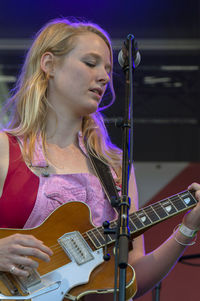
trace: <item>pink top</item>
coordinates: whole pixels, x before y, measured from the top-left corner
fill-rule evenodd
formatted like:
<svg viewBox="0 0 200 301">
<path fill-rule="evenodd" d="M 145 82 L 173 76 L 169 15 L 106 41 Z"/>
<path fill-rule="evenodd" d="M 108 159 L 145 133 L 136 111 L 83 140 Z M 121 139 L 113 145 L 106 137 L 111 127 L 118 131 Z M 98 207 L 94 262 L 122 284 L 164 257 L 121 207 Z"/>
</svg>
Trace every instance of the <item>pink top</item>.
<svg viewBox="0 0 200 301">
<path fill-rule="evenodd" d="M 116 214 L 114 210 L 111 206 L 104 192 L 99 180 L 95 175 L 87 173 L 79 173 L 77 174 L 51 174 L 47 177 L 41 176 L 39 178 L 39 184 L 37 196 L 33 209 L 29 217 L 24 226 L 24 228 L 32 228 L 41 224 L 56 208 L 65 203 L 71 201 L 78 201 L 86 203 L 90 208 L 94 225 L 99 226 L 106 220 L 112 220 L 116 218 Z M 35 155 L 33 163 L 34 166 L 46 166 L 45 158 L 43 154 L 41 141 L 36 144 Z M 79 146 L 86 156 L 87 156 L 81 133 L 79 133 L 78 136 Z"/>
</svg>

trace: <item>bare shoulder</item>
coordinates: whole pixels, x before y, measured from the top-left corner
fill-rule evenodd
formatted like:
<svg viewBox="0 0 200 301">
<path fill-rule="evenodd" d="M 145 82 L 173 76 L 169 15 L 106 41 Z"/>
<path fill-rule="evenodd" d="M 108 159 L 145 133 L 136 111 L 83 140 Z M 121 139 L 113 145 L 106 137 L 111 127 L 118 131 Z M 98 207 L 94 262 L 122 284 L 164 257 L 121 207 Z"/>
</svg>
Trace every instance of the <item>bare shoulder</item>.
<svg viewBox="0 0 200 301">
<path fill-rule="evenodd" d="M 0 153 L 1 157 L 0 158 L 5 155 L 8 155 L 9 150 L 9 146 L 8 137 L 5 132 L 1 131 L 0 132 Z"/>
<path fill-rule="evenodd" d="M 2 192 L 4 184 L 8 170 L 9 162 L 9 144 L 8 137 L 5 132 L 0 132 L 0 197 L 2 194 Z"/>
</svg>

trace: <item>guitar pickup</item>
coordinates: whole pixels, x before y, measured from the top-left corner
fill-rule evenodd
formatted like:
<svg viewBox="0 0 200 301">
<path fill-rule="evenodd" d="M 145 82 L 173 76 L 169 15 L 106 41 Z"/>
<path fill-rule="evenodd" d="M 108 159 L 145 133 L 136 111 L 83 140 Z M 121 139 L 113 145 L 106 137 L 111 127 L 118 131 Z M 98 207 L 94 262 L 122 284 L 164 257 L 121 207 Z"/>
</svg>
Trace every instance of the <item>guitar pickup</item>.
<svg viewBox="0 0 200 301">
<path fill-rule="evenodd" d="M 88 244 L 87 243 L 83 238 L 81 234 L 77 231 L 75 231 L 73 232 L 67 233 L 58 239 L 58 243 L 60 244 L 63 249 L 67 254 L 71 260 L 76 262 L 79 265 L 81 265 L 95 258 L 94 257 L 92 254 L 92 251 Z"/>
</svg>

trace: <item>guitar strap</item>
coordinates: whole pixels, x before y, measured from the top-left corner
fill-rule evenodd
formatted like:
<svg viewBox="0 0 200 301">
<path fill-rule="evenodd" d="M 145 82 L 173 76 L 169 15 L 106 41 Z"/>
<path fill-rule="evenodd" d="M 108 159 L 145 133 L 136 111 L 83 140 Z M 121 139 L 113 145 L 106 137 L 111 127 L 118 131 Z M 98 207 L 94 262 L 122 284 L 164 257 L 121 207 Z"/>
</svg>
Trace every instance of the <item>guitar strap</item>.
<svg viewBox="0 0 200 301">
<path fill-rule="evenodd" d="M 85 144 L 90 161 L 96 173 L 96 174 L 100 181 L 108 199 L 112 206 L 112 199 L 115 198 L 115 200 L 120 198 L 119 194 L 117 190 L 116 185 L 111 172 L 109 165 L 108 165 L 101 161 L 98 157 L 93 154 L 92 153 L 88 148 L 87 143 L 85 143 Z M 133 248 L 132 241 L 130 238 L 128 246 L 130 252 Z M 114 208 L 117 213 L 119 212 Z"/>
<path fill-rule="evenodd" d="M 96 174 L 100 181 L 108 199 L 112 206 L 112 199 L 114 198 L 115 200 L 120 198 L 119 194 L 117 190 L 116 185 L 111 172 L 109 165 L 108 165 L 103 162 L 96 156 L 89 150 L 87 146 L 87 143 L 85 143 L 88 155 L 90 159 L 90 161 L 96 173 Z M 132 241 L 130 238 L 128 246 L 130 252 L 133 248 Z M 114 208 L 117 213 L 119 212 Z"/>
<path fill-rule="evenodd" d="M 88 155 L 90 159 L 90 161 L 96 173 L 96 174 L 100 181 L 106 195 L 112 206 L 112 201 L 117 200 L 120 198 L 117 188 L 110 169 L 109 165 L 108 165 L 102 161 L 96 156 L 95 155 L 95 151 L 94 154 L 88 149 L 87 143 L 86 142 L 86 147 Z"/>
</svg>

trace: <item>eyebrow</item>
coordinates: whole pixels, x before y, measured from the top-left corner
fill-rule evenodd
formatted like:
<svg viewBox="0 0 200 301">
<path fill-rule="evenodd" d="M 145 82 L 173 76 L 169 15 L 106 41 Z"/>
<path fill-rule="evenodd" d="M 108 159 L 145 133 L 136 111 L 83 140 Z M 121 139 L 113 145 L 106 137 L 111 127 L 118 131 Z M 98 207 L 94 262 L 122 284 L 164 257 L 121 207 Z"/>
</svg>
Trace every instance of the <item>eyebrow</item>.
<svg viewBox="0 0 200 301">
<path fill-rule="evenodd" d="M 83 56 L 85 57 L 89 56 L 93 56 L 95 59 L 99 60 L 103 59 L 102 58 L 100 55 L 93 52 L 89 52 L 91 53 L 87 53 Z M 111 68 L 112 70 L 111 65 L 112 64 L 106 64 L 106 68 L 110 69 L 109 70 L 109 72 L 111 72 Z"/>
</svg>

